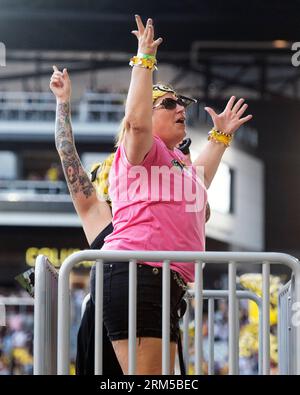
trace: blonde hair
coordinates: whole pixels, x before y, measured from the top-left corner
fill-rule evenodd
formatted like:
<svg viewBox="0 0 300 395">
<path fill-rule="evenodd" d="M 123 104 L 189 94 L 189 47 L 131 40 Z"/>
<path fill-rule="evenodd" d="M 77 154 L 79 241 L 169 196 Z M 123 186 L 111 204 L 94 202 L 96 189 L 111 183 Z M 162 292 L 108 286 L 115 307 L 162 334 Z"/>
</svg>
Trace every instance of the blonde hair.
<svg viewBox="0 0 300 395">
<path fill-rule="evenodd" d="M 108 193 L 109 183 L 109 173 L 114 159 L 115 153 L 111 153 L 102 163 L 96 163 L 92 165 L 91 170 L 91 181 L 96 191 L 98 196 L 102 199 L 104 198 L 111 207 L 111 201 Z"/>
</svg>

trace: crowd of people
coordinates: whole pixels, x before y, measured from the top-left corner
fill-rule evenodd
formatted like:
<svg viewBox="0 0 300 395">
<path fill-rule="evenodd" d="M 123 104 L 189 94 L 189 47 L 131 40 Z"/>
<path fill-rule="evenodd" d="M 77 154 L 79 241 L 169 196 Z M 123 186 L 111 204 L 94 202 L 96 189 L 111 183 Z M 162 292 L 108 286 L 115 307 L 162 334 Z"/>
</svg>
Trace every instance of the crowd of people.
<svg viewBox="0 0 300 395">
<path fill-rule="evenodd" d="M 23 305 L 6 306 L 6 326 L 0 326 L 0 375 L 29 375 L 33 374 L 33 351 L 34 319 L 34 311 L 32 305 L 23 306 Z M 70 335 L 71 347 L 71 371 L 75 373 L 75 364 L 77 348 L 77 335 L 81 317 L 81 307 L 86 291 L 82 289 L 76 288 L 71 290 L 71 331 Z M 13 296 L 19 298 L 25 297 L 28 298 L 28 294 L 24 292 L 13 292 Z M 0 297 L 3 296 L 0 292 Z"/>
<path fill-rule="evenodd" d="M 33 305 L 23 306 L 19 306 L 5 306 L 6 310 L 6 325 L 0 327 L 0 375 L 28 375 L 33 373 Z M 24 293 L 13 294 L 14 297 L 22 298 L 22 296 L 29 296 Z"/>
</svg>

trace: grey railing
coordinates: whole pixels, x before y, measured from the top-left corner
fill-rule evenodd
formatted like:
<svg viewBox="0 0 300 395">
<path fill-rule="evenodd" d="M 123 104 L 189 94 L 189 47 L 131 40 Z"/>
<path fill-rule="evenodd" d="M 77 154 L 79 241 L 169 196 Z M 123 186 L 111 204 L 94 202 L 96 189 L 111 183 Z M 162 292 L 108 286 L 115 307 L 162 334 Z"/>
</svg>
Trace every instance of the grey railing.
<svg viewBox="0 0 300 395">
<path fill-rule="evenodd" d="M 228 291 L 224 290 L 203 290 L 203 299 L 208 301 L 208 342 L 209 346 L 208 359 L 208 375 L 214 375 L 214 364 L 215 360 L 214 355 L 214 317 L 215 313 L 214 302 L 219 299 L 228 299 Z M 186 304 L 186 311 L 183 317 L 183 325 L 182 329 L 183 333 L 183 356 L 185 365 L 188 372 L 189 360 L 189 329 L 191 301 L 194 297 L 195 294 L 193 290 L 188 290 L 185 296 Z M 262 345 L 263 341 L 262 320 L 262 305 L 261 298 L 253 292 L 247 291 L 236 291 L 236 295 L 239 300 L 242 299 L 252 300 L 257 306 L 259 313 L 259 337 L 258 342 L 259 346 L 258 369 L 258 374 L 262 374 Z M 81 317 L 83 317 L 87 303 L 90 299 L 90 294 L 87 294 L 82 302 L 81 313 Z"/>
<path fill-rule="evenodd" d="M 208 299 L 208 348 L 209 346 L 208 355 L 208 374 L 213 376 L 214 372 L 214 317 L 215 313 L 214 302 L 219 299 L 229 299 L 229 292 L 226 290 L 203 290 L 203 300 Z M 262 353 L 263 337 L 262 314 L 262 299 L 254 293 L 249 291 L 236 291 L 236 296 L 238 300 L 243 299 L 251 300 L 256 303 L 259 313 L 259 337 L 258 342 L 259 346 L 258 367 L 258 374 L 262 375 L 263 351 Z M 194 298 L 196 292 L 189 290 L 186 300 L 187 302 L 187 309 L 183 319 L 183 351 L 185 366 L 189 367 L 189 354 L 188 349 L 189 339 L 188 330 L 189 322 L 190 300 Z M 237 342 L 239 338 L 238 334 L 240 330 L 237 330 Z M 239 355 L 238 350 L 236 355 Z"/>
<path fill-rule="evenodd" d="M 34 374 L 37 375 L 52 375 L 57 373 L 57 307 L 58 285 L 58 274 L 54 268 L 45 256 L 39 255 L 37 258 L 35 268 L 35 287 L 34 292 L 35 296 L 34 303 Z"/>
<path fill-rule="evenodd" d="M 0 107 L 1 121 L 5 120 L 8 121 L 14 120 L 19 121 L 23 120 L 30 121 L 51 121 L 55 118 L 56 104 L 56 100 L 53 94 L 49 92 L 28 92 L 24 91 L 18 92 L 0 92 Z M 82 122 L 118 122 L 123 118 L 125 109 L 125 103 L 127 94 L 121 93 L 90 92 L 86 91 L 82 96 L 79 101 L 72 102 L 72 118 L 77 121 Z M 202 109 L 205 103 L 201 102 L 194 106 L 187 108 L 187 121 L 190 126 L 195 122 L 198 123 L 206 124 L 206 116 Z"/>
<path fill-rule="evenodd" d="M 290 281 L 281 288 L 278 295 L 278 343 L 279 365 L 279 374 L 287 374 L 291 375 L 296 373 L 296 355 L 299 354 L 299 347 L 294 349 L 296 332 L 296 327 L 293 323 L 293 311 L 296 311 L 292 306 L 299 307 L 294 303 L 295 296 L 294 298 L 295 287 L 294 276 Z"/>
<path fill-rule="evenodd" d="M 195 374 L 201 374 L 203 355 L 202 347 L 203 281 L 203 263 L 210 264 L 217 264 L 228 263 L 229 285 L 228 293 L 229 309 L 229 374 L 238 374 L 238 329 L 236 279 L 236 267 L 237 263 L 244 265 L 262 264 L 263 281 L 262 304 L 263 351 L 262 360 L 262 374 L 270 374 L 270 333 L 269 310 L 269 277 L 271 264 L 279 264 L 287 266 L 293 271 L 295 278 L 295 288 L 294 303 L 300 301 L 300 270 L 299 261 L 290 255 L 279 253 L 215 252 L 174 252 L 158 251 L 154 252 L 132 251 L 108 251 L 88 250 L 75 253 L 68 257 L 62 265 L 59 273 L 58 296 L 58 374 L 68 374 L 69 370 L 70 338 L 69 330 L 70 324 L 69 312 L 70 308 L 69 289 L 69 278 L 70 272 L 74 265 L 82 261 L 96 261 L 95 342 L 95 374 L 102 374 L 102 323 L 103 301 L 103 262 L 130 261 L 129 278 L 129 374 L 134 374 L 136 365 L 135 347 L 136 339 L 136 261 L 152 261 L 163 262 L 163 305 L 162 374 L 170 374 L 169 354 L 170 348 L 169 306 L 170 302 L 170 290 L 169 286 L 170 276 L 169 266 L 170 261 L 195 262 Z M 295 328 L 295 349 L 300 349 L 300 326 Z M 300 353 L 296 353 L 295 372 L 300 375 Z"/>
</svg>

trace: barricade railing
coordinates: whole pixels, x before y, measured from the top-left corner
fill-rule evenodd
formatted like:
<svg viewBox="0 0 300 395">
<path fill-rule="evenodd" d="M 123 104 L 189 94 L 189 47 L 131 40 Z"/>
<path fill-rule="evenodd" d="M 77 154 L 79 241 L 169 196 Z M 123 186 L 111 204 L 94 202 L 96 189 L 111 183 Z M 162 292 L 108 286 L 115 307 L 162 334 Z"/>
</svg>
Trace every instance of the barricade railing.
<svg viewBox="0 0 300 395">
<path fill-rule="evenodd" d="M 237 263 L 245 269 L 245 265 L 249 266 L 260 263 L 262 268 L 261 333 L 260 343 L 263 350 L 260 352 L 261 374 L 270 374 L 270 319 L 269 315 L 270 299 L 269 292 L 270 286 L 270 264 L 280 264 L 288 267 L 293 271 L 295 288 L 293 303 L 300 301 L 300 270 L 299 261 L 290 255 L 279 253 L 227 252 L 180 252 L 158 251 L 153 252 L 133 251 L 108 251 L 88 250 L 78 252 L 69 256 L 62 265 L 59 273 L 58 296 L 58 321 L 57 370 L 58 374 L 69 374 L 70 336 L 69 330 L 70 322 L 69 275 L 74 265 L 82 261 L 96 261 L 95 331 L 95 374 L 102 374 L 102 326 L 103 304 L 103 262 L 116 262 L 123 261 L 130 262 L 129 271 L 129 337 L 128 374 L 135 374 L 136 368 L 136 357 L 135 353 L 136 337 L 136 262 L 141 261 L 163 262 L 162 359 L 162 374 L 170 374 L 170 262 L 195 262 L 195 374 L 202 374 L 203 348 L 202 326 L 203 320 L 203 299 L 205 294 L 203 290 L 203 263 L 210 264 L 219 264 L 228 263 L 229 290 L 224 291 L 229 303 L 228 319 L 229 333 L 229 374 L 238 374 L 238 365 L 239 359 L 237 302 L 239 294 L 236 289 L 236 269 Z M 300 349 L 300 326 L 296 326 L 293 348 Z M 300 353 L 295 354 L 295 373 L 300 375 Z M 212 327 L 212 301 L 211 304 L 210 327 Z M 211 364 L 210 372 L 214 371 Z"/>
<path fill-rule="evenodd" d="M 294 349 L 296 332 L 295 331 L 295 325 L 293 325 L 293 310 L 296 312 L 293 308 L 293 304 L 297 309 L 297 305 L 294 304 L 295 280 L 293 276 L 291 280 L 280 289 L 278 296 L 278 344 L 279 366 L 279 374 L 292 375 L 296 373 L 296 362 L 295 358 L 300 348 Z"/>
<path fill-rule="evenodd" d="M 208 375 L 214 375 L 214 365 L 215 361 L 214 356 L 214 321 L 215 309 L 214 304 L 215 300 L 224 299 L 228 299 L 228 291 L 224 290 L 203 290 L 203 299 L 208 301 L 208 342 L 209 346 L 208 359 Z M 189 355 L 189 331 L 191 302 L 193 299 L 195 294 L 193 290 L 188 290 L 184 298 L 186 301 L 186 311 L 182 318 L 183 323 L 182 327 L 183 337 L 183 357 L 185 365 L 187 369 L 187 375 L 188 373 L 188 369 L 190 356 Z M 262 344 L 263 340 L 262 323 L 262 302 L 260 297 L 253 292 L 240 290 L 235 292 L 238 300 L 243 299 L 252 300 L 257 306 L 259 314 L 259 321 L 258 323 L 259 327 L 258 350 L 259 354 L 258 359 L 258 374 L 262 374 Z M 82 302 L 81 313 L 81 317 L 83 317 L 87 303 L 90 299 L 90 294 L 87 294 Z"/>
<path fill-rule="evenodd" d="M 203 290 L 203 300 L 208 299 L 208 374 L 213 376 L 214 372 L 215 357 L 214 359 L 214 322 L 215 310 L 214 301 L 220 299 L 229 299 L 229 292 L 226 290 Z M 263 338 L 262 315 L 262 299 L 253 292 L 239 290 L 235 292 L 237 300 L 243 299 L 252 300 L 257 306 L 259 313 L 259 319 L 258 326 L 259 324 L 258 353 L 258 374 L 262 375 L 262 369 L 263 355 L 262 350 Z M 186 368 L 189 366 L 189 333 L 188 329 L 189 325 L 190 305 L 191 301 L 194 297 L 195 293 L 193 290 L 189 290 L 186 298 L 187 306 L 186 312 L 183 318 L 183 355 Z M 239 330 L 237 330 L 237 335 L 239 340 Z M 237 314 L 239 313 L 239 309 L 237 307 Z"/>
<path fill-rule="evenodd" d="M 57 374 L 57 318 L 58 284 L 58 275 L 55 269 L 45 256 L 39 255 L 36 260 L 35 270 L 34 301 L 34 375 L 50 375 Z"/>
</svg>

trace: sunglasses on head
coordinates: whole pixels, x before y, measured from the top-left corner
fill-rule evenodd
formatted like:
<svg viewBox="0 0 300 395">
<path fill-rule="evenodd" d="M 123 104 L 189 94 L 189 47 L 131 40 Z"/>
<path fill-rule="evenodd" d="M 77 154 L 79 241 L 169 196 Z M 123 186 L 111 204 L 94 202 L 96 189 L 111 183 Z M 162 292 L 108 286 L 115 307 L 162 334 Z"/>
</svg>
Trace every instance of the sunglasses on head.
<svg viewBox="0 0 300 395">
<path fill-rule="evenodd" d="M 164 99 L 159 105 L 152 107 L 155 108 L 161 106 L 162 106 L 167 109 L 175 109 L 177 104 L 181 105 L 185 108 L 192 103 L 197 103 L 197 100 L 192 98 L 187 97 L 182 95 L 177 95 L 177 94 L 173 89 L 168 86 L 160 84 L 158 84 L 153 86 L 153 91 L 160 91 L 173 94 L 178 98 L 177 100 L 169 98 Z"/>
<path fill-rule="evenodd" d="M 153 91 L 159 91 L 172 93 L 176 94 L 176 92 L 171 88 L 165 85 L 159 84 L 157 84 L 153 86 Z"/>
<path fill-rule="evenodd" d="M 176 108 L 177 104 L 185 108 L 190 104 L 197 101 L 195 99 L 191 99 L 181 96 L 180 96 L 176 99 L 170 98 L 166 98 L 164 99 L 158 104 L 154 106 L 153 105 L 153 109 L 160 107 L 162 107 L 166 109 L 167 110 L 173 110 Z"/>
</svg>

